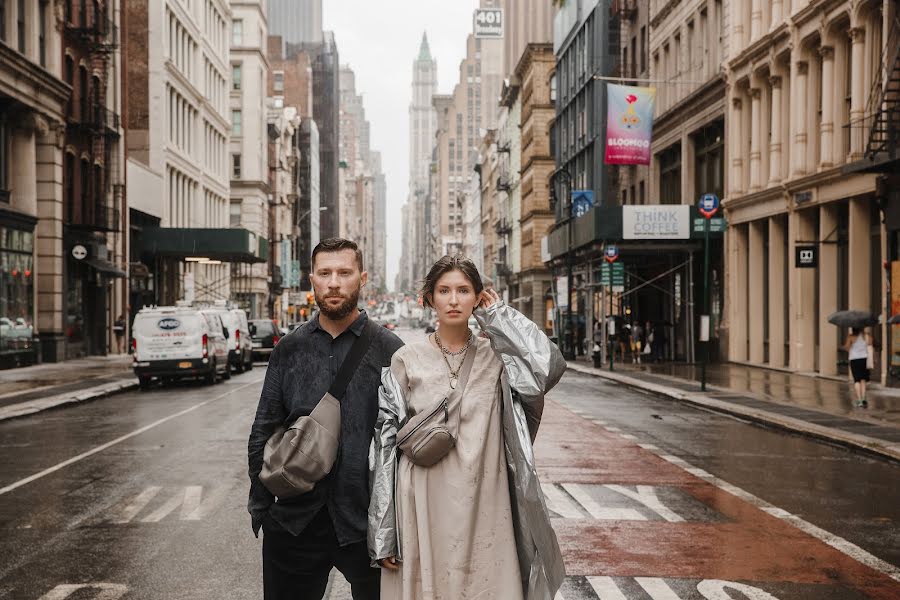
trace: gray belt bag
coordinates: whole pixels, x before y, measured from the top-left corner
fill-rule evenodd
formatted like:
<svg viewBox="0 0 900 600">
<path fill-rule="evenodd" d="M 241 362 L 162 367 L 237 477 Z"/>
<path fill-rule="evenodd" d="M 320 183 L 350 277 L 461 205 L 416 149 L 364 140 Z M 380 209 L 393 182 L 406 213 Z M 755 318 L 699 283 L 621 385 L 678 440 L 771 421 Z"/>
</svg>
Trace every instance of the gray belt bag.
<svg viewBox="0 0 900 600">
<path fill-rule="evenodd" d="M 443 459 L 455 446 L 458 435 L 461 410 L 461 399 L 478 349 L 472 346 L 467 352 L 461 370 L 457 388 L 453 389 L 430 410 L 418 414 L 410 418 L 397 434 L 397 445 L 402 453 L 416 466 L 430 467 Z M 452 430 L 449 417 L 451 412 L 456 412 L 456 423 Z"/>
<path fill-rule="evenodd" d="M 373 324 L 368 320 L 366 326 L 351 348 L 340 368 L 331 387 L 308 416 L 302 416 L 288 426 L 279 427 L 268 440 L 264 449 L 263 467 L 259 477 L 262 484 L 279 499 L 293 498 L 311 491 L 317 482 L 330 473 L 336 460 L 339 446 L 341 425 L 341 413 L 340 402 L 350 381 L 358 368 L 371 343 Z"/>
</svg>

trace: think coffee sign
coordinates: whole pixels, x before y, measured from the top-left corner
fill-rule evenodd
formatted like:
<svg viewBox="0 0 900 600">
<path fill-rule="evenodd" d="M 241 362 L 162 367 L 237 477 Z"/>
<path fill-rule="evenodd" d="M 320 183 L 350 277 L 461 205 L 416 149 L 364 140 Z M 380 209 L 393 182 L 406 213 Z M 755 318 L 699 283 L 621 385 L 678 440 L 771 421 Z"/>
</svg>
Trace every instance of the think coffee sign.
<svg viewBox="0 0 900 600">
<path fill-rule="evenodd" d="M 637 206 L 631 205 L 622 207 L 623 224 L 623 239 L 630 240 L 657 240 L 690 239 L 691 220 L 690 206 L 686 205 L 658 206 Z"/>
</svg>

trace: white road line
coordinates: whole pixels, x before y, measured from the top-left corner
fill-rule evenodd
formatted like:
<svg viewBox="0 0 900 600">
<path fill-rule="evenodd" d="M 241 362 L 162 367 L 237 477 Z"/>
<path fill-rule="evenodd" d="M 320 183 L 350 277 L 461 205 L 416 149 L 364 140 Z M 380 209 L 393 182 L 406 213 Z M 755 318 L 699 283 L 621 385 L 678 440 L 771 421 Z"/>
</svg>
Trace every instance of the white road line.
<svg viewBox="0 0 900 600">
<path fill-rule="evenodd" d="M 102 583 L 94 583 L 92 584 L 67 584 L 59 585 L 49 592 L 43 595 L 39 600 L 63 600 L 82 590 L 92 589 L 100 591 L 93 596 L 93 600 L 117 600 L 123 596 L 128 592 L 128 588 L 122 584 Z M 79 596 L 84 597 L 80 593 Z"/>
<path fill-rule="evenodd" d="M 633 491 L 621 485 L 605 485 L 606 488 L 632 499 L 656 513 L 668 522 L 684 522 L 684 518 L 677 514 L 662 503 L 657 496 L 652 486 L 642 485 L 635 486 L 637 491 Z"/>
<path fill-rule="evenodd" d="M 624 594 L 620 590 L 611 577 L 599 576 L 590 576 L 586 578 L 588 582 L 598 596 L 600 600 L 628 600 Z"/>
<path fill-rule="evenodd" d="M 185 494 L 178 494 L 176 493 L 160 507 L 149 515 L 140 520 L 144 523 L 153 523 L 158 522 L 167 516 L 181 505 L 183 505 Z"/>
<path fill-rule="evenodd" d="M 602 507 L 589 494 L 582 485 L 575 483 L 560 484 L 592 517 L 599 520 L 640 521 L 645 521 L 648 519 L 639 512 L 633 509 L 624 508 Z"/>
<path fill-rule="evenodd" d="M 622 430 L 616 427 L 608 426 L 606 428 L 607 431 L 616 433 L 620 433 L 621 431 Z"/>
<path fill-rule="evenodd" d="M 680 600 L 679 596 L 660 578 L 635 577 L 635 581 L 650 595 L 653 600 Z"/>
<path fill-rule="evenodd" d="M 621 437 L 628 440 L 632 441 L 636 441 L 638 439 L 636 436 L 629 434 L 621 434 L 620 438 Z"/>
<path fill-rule="evenodd" d="M 553 483 L 543 483 L 542 488 L 549 509 L 564 518 L 571 519 L 583 518 L 584 516 L 578 509 L 574 503 Z"/>
<path fill-rule="evenodd" d="M 164 423 L 189 413 L 206 405 L 263 381 L 263 377 L 237 388 L 156 421 L 148 425 L 57 464 L 51 467 L 8 485 L 0 489 L 0 496 L 62 469 L 129 439 L 152 429 Z"/>
<path fill-rule="evenodd" d="M 646 450 L 653 452 L 654 452 L 660 449 L 655 445 L 651 444 L 641 443 L 643 444 L 638 444 L 640 447 Z"/>
<path fill-rule="evenodd" d="M 112 523 L 123 524 L 128 523 L 147 506 L 152 499 L 157 495 L 162 488 L 158 486 L 150 486 L 143 491 L 138 496 L 121 511 L 117 518 L 111 520 Z"/>
</svg>

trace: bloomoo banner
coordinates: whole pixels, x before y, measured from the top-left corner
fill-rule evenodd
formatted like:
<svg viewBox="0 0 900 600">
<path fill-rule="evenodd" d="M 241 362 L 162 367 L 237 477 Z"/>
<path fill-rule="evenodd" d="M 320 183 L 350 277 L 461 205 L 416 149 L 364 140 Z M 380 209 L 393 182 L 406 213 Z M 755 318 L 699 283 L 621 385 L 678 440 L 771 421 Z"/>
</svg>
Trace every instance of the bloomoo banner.
<svg viewBox="0 0 900 600">
<path fill-rule="evenodd" d="M 605 163 L 612 165 L 650 165 L 652 130 L 653 108 L 655 98 L 655 89 L 611 84 L 607 84 L 608 112 Z"/>
</svg>

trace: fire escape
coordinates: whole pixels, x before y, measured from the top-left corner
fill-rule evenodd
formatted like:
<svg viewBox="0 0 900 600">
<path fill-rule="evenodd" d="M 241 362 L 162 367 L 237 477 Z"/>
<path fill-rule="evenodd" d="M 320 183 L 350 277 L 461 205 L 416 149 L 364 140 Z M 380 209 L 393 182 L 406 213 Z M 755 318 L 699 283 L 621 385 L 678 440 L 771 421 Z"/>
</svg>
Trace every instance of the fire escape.
<svg viewBox="0 0 900 600">
<path fill-rule="evenodd" d="M 876 74 L 866 107 L 865 120 L 870 122 L 865 154 L 870 161 L 882 160 L 895 161 L 898 157 L 898 145 L 900 145 L 900 20 L 895 19 L 891 27 L 887 42 L 884 46 L 881 67 Z"/>
<path fill-rule="evenodd" d="M 89 95 L 83 92 L 80 105 L 71 108 L 68 122 L 88 139 L 92 161 L 89 178 L 82 177 L 82 197 L 88 201 L 82 202 L 81 214 L 72 215 L 72 225 L 81 229 L 106 232 L 115 232 L 121 230 L 121 209 L 124 192 L 121 174 L 122 167 L 117 149 L 121 129 L 120 116 L 107 108 L 105 90 L 112 67 L 112 54 L 118 47 L 118 29 L 96 0 L 89 5 L 82 4 L 84 10 L 74 17 L 67 13 L 66 30 L 70 39 L 87 52 L 91 68 L 90 72 L 103 74 L 99 87 L 93 78 Z M 102 164 L 102 169 L 97 166 L 98 162 Z"/>
<path fill-rule="evenodd" d="M 498 177 L 496 187 L 498 193 L 504 193 L 506 197 L 503 201 L 498 200 L 498 218 L 494 227 L 498 240 L 496 254 L 496 260 L 494 265 L 496 274 L 508 281 L 512 274 L 512 269 L 509 263 L 510 254 L 509 250 L 512 227 L 508 217 L 509 213 L 508 207 L 511 188 L 510 161 L 510 143 L 508 139 L 498 143 L 497 151 L 498 155 L 506 154 L 505 159 L 501 157 Z"/>
</svg>

